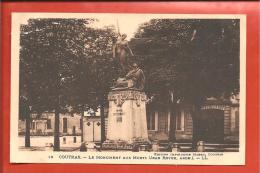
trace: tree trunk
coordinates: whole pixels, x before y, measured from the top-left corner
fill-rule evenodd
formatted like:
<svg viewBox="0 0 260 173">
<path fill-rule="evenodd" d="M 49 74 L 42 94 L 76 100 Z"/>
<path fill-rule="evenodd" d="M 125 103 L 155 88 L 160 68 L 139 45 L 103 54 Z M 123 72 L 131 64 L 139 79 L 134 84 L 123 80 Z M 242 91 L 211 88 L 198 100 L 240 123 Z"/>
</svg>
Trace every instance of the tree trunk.
<svg viewBox="0 0 260 173">
<path fill-rule="evenodd" d="M 195 150 L 196 150 L 197 145 L 198 141 L 202 140 L 200 139 L 199 124 L 200 107 L 201 106 L 196 105 L 195 104 L 194 109 L 192 113 L 193 131 L 192 140 L 192 149 Z"/>
<path fill-rule="evenodd" d="M 175 141 L 176 143 L 176 134 L 175 136 L 176 128 L 176 105 L 174 105 L 171 107 L 170 118 L 170 126 L 169 137 L 169 141 L 174 143 Z"/>
<path fill-rule="evenodd" d="M 57 106 L 55 112 L 55 120 L 54 135 L 54 151 L 60 151 L 60 140 L 59 136 L 60 136 L 59 128 L 60 122 L 59 113 L 59 109 L 58 107 L 60 106 Z"/>
<path fill-rule="evenodd" d="M 105 120 L 104 107 L 104 103 L 103 100 L 100 106 L 100 110 L 101 122 L 101 143 L 102 143 L 106 140 L 105 131 Z"/>
<path fill-rule="evenodd" d="M 84 142 L 83 137 L 84 139 L 83 134 L 84 136 L 83 131 L 83 123 L 84 111 L 83 111 L 81 115 L 81 123 L 80 121 L 81 125 L 80 123 L 81 129 L 81 142 L 83 142 L 83 140 Z"/>
<path fill-rule="evenodd" d="M 30 114 L 26 116 L 25 123 L 26 123 L 25 126 L 25 147 L 30 147 L 30 120 L 31 122 L 30 118 Z"/>
</svg>

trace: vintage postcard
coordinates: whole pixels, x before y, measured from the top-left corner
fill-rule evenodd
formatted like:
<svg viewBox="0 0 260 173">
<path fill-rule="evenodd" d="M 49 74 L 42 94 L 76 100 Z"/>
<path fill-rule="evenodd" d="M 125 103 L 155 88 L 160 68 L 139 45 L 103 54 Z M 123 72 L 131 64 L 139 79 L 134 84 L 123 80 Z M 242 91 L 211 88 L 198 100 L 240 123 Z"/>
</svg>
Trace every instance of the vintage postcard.
<svg viewBox="0 0 260 173">
<path fill-rule="evenodd" d="M 245 165 L 246 77 L 246 15 L 200 14 L 137 14 L 113 13 L 12 13 L 11 82 L 11 120 L 10 159 L 11 163 L 86 163 L 109 164 L 143 164 L 194 165 Z"/>
</svg>

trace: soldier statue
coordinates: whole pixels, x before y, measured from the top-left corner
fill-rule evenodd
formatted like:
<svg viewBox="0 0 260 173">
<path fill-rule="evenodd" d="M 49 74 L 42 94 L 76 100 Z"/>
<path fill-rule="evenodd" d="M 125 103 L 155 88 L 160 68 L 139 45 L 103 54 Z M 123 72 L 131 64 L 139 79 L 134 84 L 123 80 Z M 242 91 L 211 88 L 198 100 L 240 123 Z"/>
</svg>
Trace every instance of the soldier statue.
<svg viewBox="0 0 260 173">
<path fill-rule="evenodd" d="M 130 89 L 134 89 L 142 91 L 144 88 L 145 82 L 145 78 L 143 70 L 139 68 L 138 64 L 137 63 L 133 63 L 132 68 L 126 75 L 126 76 L 122 78 L 118 78 L 118 79 L 115 84 L 113 88 L 112 88 L 113 90 Z"/>
</svg>

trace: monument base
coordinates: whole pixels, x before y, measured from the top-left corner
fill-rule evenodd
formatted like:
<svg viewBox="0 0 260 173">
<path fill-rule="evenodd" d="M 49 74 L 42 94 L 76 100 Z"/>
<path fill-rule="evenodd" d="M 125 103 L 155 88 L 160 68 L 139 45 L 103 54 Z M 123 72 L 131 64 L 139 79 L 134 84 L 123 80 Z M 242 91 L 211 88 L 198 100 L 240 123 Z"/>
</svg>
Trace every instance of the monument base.
<svg viewBox="0 0 260 173">
<path fill-rule="evenodd" d="M 127 141 L 115 140 L 117 141 L 106 140 L 102 145 L 102 150 L 126 150 L 137 151 L 144 150 L 142 151 L 147 151 L 151 149 L 151 145 L 149 141 L 147 140 L 142 140 L 130 141 L 132 142 Z"/>
<path fill-rule="evenodd" d="M 115 146 L 111 148 L 121 148 L 119 147 L 124 146 L 123 148 L 129 149 L 138 143 L 148 143 L 148 137 L 146 115 L 146 96 L 144 92 L 132 89 L 126 89 L 124 90 L 119 90 L 111 91 L 108 96 L 109 106 L 108 120 L 107 135 L 107 141 L 103 144 L 102 148 L 106 146 Z"/>
</svg>

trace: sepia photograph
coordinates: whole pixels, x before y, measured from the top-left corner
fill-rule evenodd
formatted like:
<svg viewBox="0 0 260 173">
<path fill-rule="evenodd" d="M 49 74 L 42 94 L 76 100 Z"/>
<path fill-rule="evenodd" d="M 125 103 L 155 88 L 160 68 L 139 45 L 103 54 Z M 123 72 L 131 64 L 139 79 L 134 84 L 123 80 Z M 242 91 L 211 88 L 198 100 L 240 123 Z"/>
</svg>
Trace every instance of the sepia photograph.
<svg viewBox="0 0 260 173">
<path fill-rule="evenodd" d="M 12 48 L 11 71 L 11 137 L 10 141 L 11 149 L 11 162 L 16 163 L 103 163 L 126 164 L 184 164 L 213 165 L 245 165 L 245 128 L 246 48 L 246 15 L 227 15 L 217 14 L 213 15 L 157 14 L 87 13 L 12 13 Z"/>
</svg>

